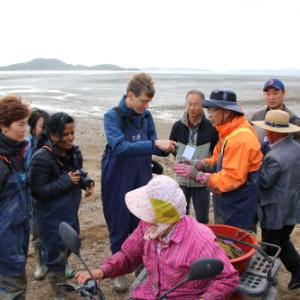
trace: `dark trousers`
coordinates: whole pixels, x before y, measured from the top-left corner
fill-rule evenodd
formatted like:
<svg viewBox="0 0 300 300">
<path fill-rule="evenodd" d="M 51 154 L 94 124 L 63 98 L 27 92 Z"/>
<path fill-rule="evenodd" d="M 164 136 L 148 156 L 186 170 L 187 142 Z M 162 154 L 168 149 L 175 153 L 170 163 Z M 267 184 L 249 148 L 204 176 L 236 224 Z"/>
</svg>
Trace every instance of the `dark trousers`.
<svg viewBox="0 0 300 300">
<path fill-rule="evenodd" d="M 209 221 L 209 204 L 210 194 L 206 187 L 190 187 L 180 186 L 183 191 L 185 195 L 187 203 L 187 214 L 189 214 L 190 205 L 190 201 L 192 197 L 196 218 L 199 223 L 207 224 Z"/>
<path fill-rule="evenodd" d="M 294 275 L 296 274 L 300 274 L 300 259 L 299 255 L 294 246 L 290 240 L 290 235 L 293 230 L 295 225 L 288 225 L 279 230 L 274 230 L 266 229 L 262 228 L 262 241 L 264 242 L 271 243 L 277 245 L 281 247 L 281 252 L 279 256 L 283 264 L 288 271 Z M 268 255 L 274 256 L 276 250 L 273 248 L 267 247 L 266 251 Z"/>
</svg>

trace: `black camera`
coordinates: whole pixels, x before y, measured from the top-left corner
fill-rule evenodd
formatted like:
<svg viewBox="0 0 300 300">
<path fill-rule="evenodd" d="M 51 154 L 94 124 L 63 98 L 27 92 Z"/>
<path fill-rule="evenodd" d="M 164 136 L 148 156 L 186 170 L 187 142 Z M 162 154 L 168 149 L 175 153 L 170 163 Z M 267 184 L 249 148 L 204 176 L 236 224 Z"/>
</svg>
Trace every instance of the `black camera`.
<svg viewBox="0 0 300 300">
<path fill-rule="evenodd" d="M 87 172 L 86 172 L 81 169 L 76 171 L 79 172 L 80 179 L 80 183 L 82 188 L 85 189 L 92 183 L 94 184 L 94 181 L 89 177 Z"/>
</svg>

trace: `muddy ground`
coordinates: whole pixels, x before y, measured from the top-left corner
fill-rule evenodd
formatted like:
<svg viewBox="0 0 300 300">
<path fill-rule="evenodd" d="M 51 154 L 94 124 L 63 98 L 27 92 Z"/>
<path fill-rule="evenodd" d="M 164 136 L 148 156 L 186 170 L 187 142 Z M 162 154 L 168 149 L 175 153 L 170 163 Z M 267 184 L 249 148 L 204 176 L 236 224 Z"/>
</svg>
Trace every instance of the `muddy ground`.
<svg viewBox="0 0 300 300">
<path fill-rule="evenodd" d="M 92 268 L 96 267 L 104 258 L 110 255 L 107 228 L 103 217 L 100 196 L 100 176 L 99 172 L 100 164 L 100 158 L 105 145 L 105 140 L 102 129 L 102 121 L 90 119 L 77 119 L 77 136 L 76 141 L 80 146 L 83 152 L 85 160 L 85 169 L 88 170 L 89 174 L 95 181 L 96 185 L 94 195 L 89 198 L 83 198 L 79 214 L 80 218 L 82 247 L 81 253 L 88 265 Z M 39 281 L 34 280 L 32 275 L 34 270 L 34 259 L 32 249 L 30 249 L 27 266 L 28 286 L 27 299 L 32 300 L 43 300 L 52 299 L 51 294 L 50 286 L 47 280 Z M 287 291 L 287 285 L 290 279 L 289 273 L 282 267 L 278 277 L 278 285 L 279 295 L 278 299 L 283 300 L 296 300 L 300 299 L 300 289 L 295 291 Z M 116 300 L 127 299 L 127 294 L 118 294 L 113 291 L 112 286 L 112 280 L 107 279 L 100 283 L 107 300 Z M 168 138 L 171 124 L 160 121 L 156 122 L 158 133 L 160 138 Z M 159 158 L 160 162 L 165 166 L 166 174 L 172 175 L 173 158 Z M 293 241 L 298 251 L 300 251 L 300 229 L 299 225 L 293 233 Z M 75 256 L 71 256 L 70 261 L 74 269 L 78 270 L 83 269 Z M 68 299 L 81 299 L 71 292 Z M 130 282 L 134 278 L 133 274 L 128 276 Z"/>
</svg>

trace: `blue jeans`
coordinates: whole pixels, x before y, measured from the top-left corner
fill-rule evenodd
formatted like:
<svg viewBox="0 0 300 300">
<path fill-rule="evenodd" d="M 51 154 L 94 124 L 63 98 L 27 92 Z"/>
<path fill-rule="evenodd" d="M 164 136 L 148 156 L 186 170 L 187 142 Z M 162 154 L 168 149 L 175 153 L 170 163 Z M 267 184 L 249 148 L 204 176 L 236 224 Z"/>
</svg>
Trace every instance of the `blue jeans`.
<svg viewBox="0 0 300 300">
<path fill-rule="evenodd" d="M 197 221 L 201 223 L 206 224 L 209 222 L 209 206 L 210 192 L 204 187 L 189 187 L 181 186 L 181 188 L 185 195 L 187 203 L 187 214 L 189 214 L 190 203 L 191 197 L 192 199 L 196 217 Z"/>
</svg>

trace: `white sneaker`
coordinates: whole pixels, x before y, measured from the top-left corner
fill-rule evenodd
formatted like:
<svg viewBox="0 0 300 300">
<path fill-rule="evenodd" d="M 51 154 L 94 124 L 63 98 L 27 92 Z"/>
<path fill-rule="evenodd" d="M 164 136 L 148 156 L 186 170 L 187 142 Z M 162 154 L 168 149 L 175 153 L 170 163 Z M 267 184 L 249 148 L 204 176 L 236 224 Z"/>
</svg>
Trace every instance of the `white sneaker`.
<svg viewBox="0 0 300 300">
<path fill-rule="evenodd" d="M 128 285 L 127 278 L 123 275 L 124 276 L 119 276 L 114 279 L 114 287 L 113 287 L 115 291 L 119 293 L 123 293 L 127 291 L 128 289 Z"/>
<path fill-rule="evenodd" d="M 43 264 L 39 264 L 36 266 L 36 270 L 34 272 L 33 277 L 37 280 L 41 280 L 45 278 L 48 271 L 48 267 L 42 263 Z"/>
</svg>

